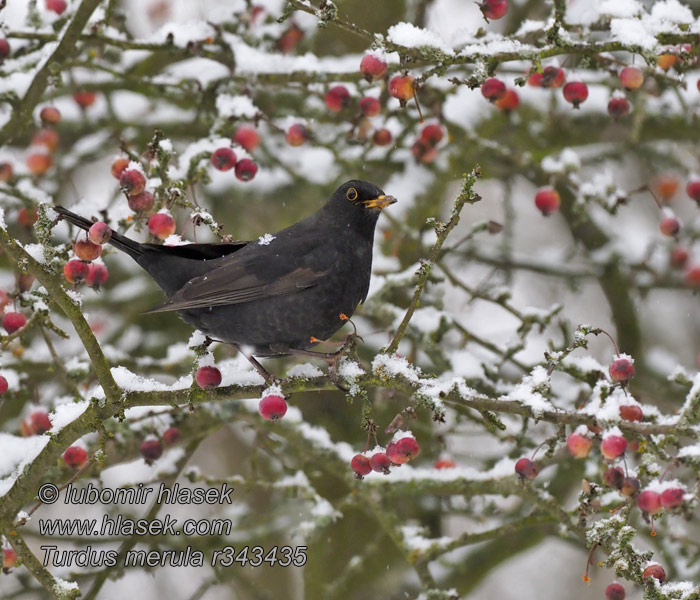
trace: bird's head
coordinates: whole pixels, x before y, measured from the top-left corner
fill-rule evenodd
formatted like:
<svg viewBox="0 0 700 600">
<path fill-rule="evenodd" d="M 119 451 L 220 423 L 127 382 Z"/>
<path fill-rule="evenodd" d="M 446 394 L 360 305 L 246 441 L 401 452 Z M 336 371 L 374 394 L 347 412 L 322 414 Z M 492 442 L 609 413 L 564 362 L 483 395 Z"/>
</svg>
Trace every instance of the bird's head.
<svg viewBox="0 0 700 600">
<path fill-rule="evenodd" d="M 351 180 L 339 186 L 328 202 L 326 208 L 334 213 L 338 219 L 346 224 L 365 231 L 371 235 L 379 215 L 384 208 L 396 202 L 395 198 L 386 194 L 377 186 L 361 180 Z"/>
</svg>

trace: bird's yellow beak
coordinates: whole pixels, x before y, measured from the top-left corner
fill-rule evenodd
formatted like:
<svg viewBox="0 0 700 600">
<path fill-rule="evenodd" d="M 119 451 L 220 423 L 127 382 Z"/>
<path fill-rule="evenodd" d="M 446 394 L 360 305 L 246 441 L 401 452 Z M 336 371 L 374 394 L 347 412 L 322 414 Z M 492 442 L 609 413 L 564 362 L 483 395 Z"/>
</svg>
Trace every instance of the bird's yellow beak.
<svg viewBox="0 0 700 600">
<path fill-rule="evenodd" d="M 362 203 L 365 207 L 370 208 L 378 208 L 382 209 L 398 201 L 393 196 L 387 195 L 382 195 L 372 199 L 363 201 Z"/>
</svg>

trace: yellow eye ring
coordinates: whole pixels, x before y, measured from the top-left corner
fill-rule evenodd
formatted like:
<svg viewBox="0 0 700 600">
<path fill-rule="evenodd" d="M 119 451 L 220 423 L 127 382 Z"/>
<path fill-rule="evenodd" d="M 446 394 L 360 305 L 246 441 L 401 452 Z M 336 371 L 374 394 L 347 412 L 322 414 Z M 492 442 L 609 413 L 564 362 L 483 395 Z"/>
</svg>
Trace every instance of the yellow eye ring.
<svg viewBox="0 0 700 600">
<path fill-rule="evenodd" d="M 346 192 L 346 198 L 350 201 L 354 201 L 358 198 L 358 194 L 356 189 L 351 187 Z"/>
</svg>

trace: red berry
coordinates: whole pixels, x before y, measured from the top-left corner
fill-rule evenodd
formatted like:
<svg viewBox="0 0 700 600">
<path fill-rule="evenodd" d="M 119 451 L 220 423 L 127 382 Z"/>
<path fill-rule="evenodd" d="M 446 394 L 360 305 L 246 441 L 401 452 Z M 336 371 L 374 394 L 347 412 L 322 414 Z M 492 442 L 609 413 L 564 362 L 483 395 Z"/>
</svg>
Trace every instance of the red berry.
<svg viewBox="0 0 700 600">
<path fill-rule="evenodd" d="M 16 312 L 6 312 L 2 319 L 2 325 L 7 332 L 11 334 L 17 331 L 22 328 L 26 324 L 27 320 L 24 314 Z"/>
<path fill-rule="evenodd" d="M 677 246 L 672 249 L 670 256 L 670 264 L 675 268 L 681 268 L 685 266 L 689 257 L 689 253 L 687 249 L 681 246 Z"/>
<path fill-rule="evenodd" d="M 32 412 L 29 417 L 32 431 L 37 435 L 40 435 L 48 431 L 53 427 L 48 412 L 44 409 L 37 409 Z"/>
<path fill-rule="evenodd" d="M 622 484 L 619 489 L 622 494 L 627 497 L 634 497 L 638 492 L 640 488 L 640 482 L 637 478 L 633 477 L 625 477 Z"/>
<path fill-rule="evenodd" d="M 608 585 L 605 591 L 605 596 L 606 600 L 624 600 L 626 595 L 625 588 L 621 584 L 617 583 L 612 583 Z"/>
<path fill-rule="evenodd" d="M 14 174 L 14 170 L 12 164 L 8 162 L 0 162 L 0 182 L 4 182 L 6 183 L 13 179 Z"/>
<path fill-rule="evenodd" d="M 509 113 L 516 109 L 519 105 L 519 97 L 516 91 L 511 88 L 507 88 L 505 94 L 500 98 L 495 101 L 495 106 L 500 110 L 506 113 Z"/>
<path fill-rule="evenodd" d="M 387 128 L 383 128 L 376 131 L 373 135 L 373 141 L 375 145 L 382 146 L 386 146 L 392 142 L 392 134 Z"/>
<path fill-rule="evenodd" d="M 628 115 L 630 111 L 630 105 L 626 98 L 622 97 L 613 97 L 609 102 L 607 110 L 610 116 L 614 118 L 620 118 L 624 117 Z"/>
<path fill-rule="evenodd" d="M 700 266 L 691 266 L 686 272 L 684 277 L 687 285 L 691 287 L 700 287 Z"/>
<path fill-rule="evenodd" d="M 371 466 L 374 471 L 383 473 L 387 475 L 390 471 L 391 462 L 385 452 L 377 452 L 371 456 L 370 461 Z"/>
<path fill-rule="evenodd" d="M 644 74 L 638 67 L 628 66 L 622 69 L 619 74 L 619 78 L 624 88 L 629 91 L 635 90 L 642 86 L 644 79 Z"/>
<path fill-rule="evenodd" d="M 477 4 L 482 12 L 484 18 L 488 21 L 489 19 L 496 20 L 502 18 L 506 13 L 508 8 L 508 4 L 507 0 L 483 0 L 483 2 Z"/>
<path fill-rule="evenodd" d="M 538 191 L 535 197 L 535 206 L 541 211 L 544 216 L 548 216 L 559 209 L 561 202 L 560 196 L 554 188 L 549 187 L 547 188 L 543 188 Z"/>
<path fill-rule="evenodd" d="M 405 103 L 409 100 L 414 97 L 415 93 L 414 86 L 414 78 L 410 75 L 396 75 L 389 81 L 389 94 L 393 97 L 399 99 L 401 103 Z"/>
<path fill-rule="evenodd" d="M 619 467 L 610 467 L 604 472 L 603 477 L 603 481 L 607 486 L 612 487 L 619 489 L 621 488 L 624 482 L 625 478 L 624 471 Z"/>
<path fill-rule="evenodd" d="M 405 437 L 393 442 L 389 443 L 386 450 L 386 455 L 391 462 L 397 465 L 403 464 L 413 459 L 419 452 L 419 446 L 414 437 Z"/>
<path fill-rule="evenodd" d="M 91 91 L 82 90 L 74 93 L 73 96 L 74 101 L 82 108 L 86 108 L 90 106 L 95 103 L 96 97 L 96 93 Z"/>
<path fill-rule="evenodd" d="M 522 480 L 532 480 L 536 478 L 539 472 L 539 468 L 537 464 L 533 461 L 527 458 L 521 458 L 516 462 L 515 466 L 515 470 Z"/>
<path fill-rule="evenodd" d="M 294 146 L 300 146 L 304 144 L 309 138 L 309 134 L 307 129 L 305 125 L 301 124 L 296 124 L 291 126 L 287 132 L 286 137 L 286 141 L 289 145 Z"/>
<path fill-rule="evenodd" d="M 342 85 L 337 85 L 328 90 L 325 96 L 325 104 L 328 109 L 334 112 L 339 112 L 346 108 L 350 102 L 350 94 L 346 87 Z"/>
<path fill-rule="evenodd" d="M 381 110 L 381 106 L 379 102 L 376 98 L 367 96 L 369 97 L 364 97 L 360 100 L 359 105 L 361 111 L 364 116 L 368 117 L 373 117 L 378 115 Z"/>
<path fill-rule="evenodd" d="M 120 179 L 122 174 L 129 164 L 130 160 L 127 158 L 117 158 L 112 164 L 111 169 L 111 175 L 117 179 Z"/>
<path fill-rule="evenodd" d="M 130 209 L 135 212 L 148 212 L 153 208 L 155 201 L 153 194 L 147 191 L 144 191 L 138 194 L 128 196 L 127 201 Z"/>
<path fill-rule="evenodd" d="M 142 456 L 147 464 L 150 465 L 155 461 L 162 456 L 163 448 L 160 440 L 154 437 L 148 437 L 140 444 L 140 451 Z"/>
<path fill-rule="evenodd" d="M 250 159 L 244 158 L 239 161 L 236 165 L 235 170 L 235 176 L 240 180 L 246 182 L 252 180 L 255 176 L 257 172 L 258 168 L 254 161 Z"/>
<path fill-rule="evenodd" d="M 657 492 L 649 490 L 644 490 L 637 496 L 637 506 L 643 511 L 653 515 L 661 510 L 660 496 Z"/>
<path fill-rule="evenodd" d="M 610 460 L 614 459 L 621 455 L 625 452 L 627 445 L 626 439 L 620 435 L 613 434 L 607 436 L 602 440 L 601 447 L 601 451 L 604 457 Z"/>
<path fill-rule="evenodd" d="M 94 222 L 88 230 L 88 239 L 94 244 L 102 245 L 106 243 L 110 240 L 112 233 L 111 229 L 105 222 Z"/>
<path fill-rule="evenodd" d="M 1 396 L 8 390 L 9 386 L 9 384 L 7 380 L 4 376 L 0 375 L 0 396 Z"/>
<path fill-rule="evenodd" d="M 354 472 L 357 479 L 362 479 L 365 475 L 369 474 L 372 470 L 370 459 L 360 454 L 357 454 L 352 458 L 351 463 L 351 467 Z"/>
<path fill-rule="evenodd" d="M 627 421 L 638 422 L 643 421 L 644 416 L 641 407 L 634 405 L 621 405 L 619 409 L 620 418 Z"/>
<path fill-rule="evenodd" d="M 668 173 L 659 175 L 655 180 L 654 183 L 655 192 L 664 203 L 668 203 L 677 192 L 679 188 L 679 180 L 675 175 Z"/>
<path fill-rule="evenodd" d="M 102 252 L 102 245 L 94 243 L 88 240 L 80 240 L 74 243 L 74 251 L 77 257 L 84 261 L 91 261 L 99 257 Z"/>
<path fill-rule="evenodd" d="M 10 46 L 8 42 L 5 38 L 0 38 L 0 63 L 6 58 L 10 55 L 10 50 L 11 52 Z"/>
<path fill-rule="evenodd" d="M 237 129 L 232 138 L 234 142 L 240 145 L 246 150 L 250 152 L 258 146 L 260 141 L 260 136 L 258 132 L 255 128 L 248 126 L 242 126 Z"/>
<path fill-rule="evenodd" d="M 504 97 L 506 93 L 506 86 L 502 81 L 496 78 L 489 78 L 481 84 L 481 92 L 484 97 L 491 102 L 494 102 Z"/>
<path fill-rule="evenodd" d="M 304 31 L 299 26 L 294 23 L 292 23 L 288 29 L 284 32 L 278 42 L 278 47 L 281 52 L 285 54 L 291 53 L 304 36 Z"/>
<path fill-rule="evenodd" d="M 588 88 L 586 84 L 582 82 L 568 82 L 563 89 L 563 93 L 565 100 L 571 103 L 574 108 L 579 108 L 580 104 L 586 100 L 588 96 Z"/>
<path fill-rule="evenodd" d="M 692 180 L 687 183 L 686 190 L 687 194 L 690 198 L 694 200 L 700 205 L 700 180 Z"/>
<path fill-rule="evenodd" d="M 285 398 L 279 395 L 267 395 L 262 398 L 259 405 L 259 413 L 264 419 L 275 422 L 281 419 L 286 413 L 288 408 Z"/>
<path fill-rule="evenodd" d="M 440 470 L 450 468 L 455 468 L 456 464 L 453 460 L 444 458 L 436 461 L 433 465 L 435 469 Z"/>
<path fill-rule="evenodd" d="M 68 467 L 76 470 L 82 468 L 87 463 L 88 457 L 87 451 L 82 446 L 71 446 L 63 453 L 63 460 Z"/>
<path fill-rule="evenodd" d="M 3 548 L 3 571 L 9 570 L 11 568 L 16 564 L 18 556 L 13 548 Z"/>
<path fill-rule="evenodd" d="M 146 179 L 143 173 L 137 169 L 130 168 L 123 171 L 120 177 L 120 186 L 123 192 L 130 196 L 139 194 L 144 191 L 146 184 Z"/>
<path fill-rule="evenodd" d="M 65 0 L 45 0 L 45 6 L 47 10 L 54 12 L 60 15 L 66 10 L 67 4 Z"/>
<path fill-rule="evenodd" d="M 91 263 L 88 268 L 88 272 L 85 281 L 86 285 L 96 290 L 100 289 L 101 285 L 105 283 L 108 278 L 108 270 L 104 265 L 97 263 Z"/>
<path fill-rule="evenodd" d="M 148 221 L 148 228 L 150 233 L 160 239 L 163 240 L 174 233 L 176 229 L 176 224 L 174 218 L 168 213 L 160 212 L 151 216 Z"/>
<path fill-rule="evenodd" d="M 26 165 L 29 171 L 33 175 L 42 175 L 52 166 L 53 162 L 52 157 L 48 154 L 41 152 L 33 153 L 27 156 Z"/>
<path fill-rule="evenodd" d="M 661 565 L 657 564 L 651 564 L 645 568 L 642 574 L 643 578 L 653 577 L 657 579 L 659 583 L 663 583 L 666 579 L 666 575 L 665 571 Z"/>
<path fill-rule="evenodd" d="M 563 70 L 554 66 L 549 66 L 544 68 L 542 73 L 532 73 L 528 78 L 528 84 L 533 86 L 547 88 L 553 88 L 560 87 L 564 84 L 566 76 Z"/>
<path fill-rule="evenodd" d="M 171 445 L 175 444 L 179 441 L 180 437 L 180 430 L 176 427 L 172 426 L 166 430 L 163 434 L 163 439 L 166 444 Z"/>
<path fill-rule="evenodd" d="M 370 82 L 375 81 L 382 78 L 386 75 L 388 66 L 386 62 L 374 55 L 370 54 L 364 56 L 360 64 L 360 71 L 367 81 Z"/>
<path fill-rule="evenodd" d="M 426 126 L 425 126 L 421 132 L 420 139 L 432 146 L 437 146 L 444 136 L 444 134 L 441 126 L 436 124 L 431 124 Z"/>
<path fill-rule="evenodd" d="M 229 148 L 219 148 L 211 155 L 211 162 L 216 169 L 222 171 L 228 171 L 234 167 L 236 163 L 236 154 Z"/>
<path fill-rule="evenodd" d="M 575 432 L 568 436 L 567 441 L 567 447 L 571 455 L 577 458 L 585 458 L 589 453 L 593 444 L 592 440 L 586 436 Z"/>
<path fill-rule="evenodd" d="M 222 375 L 219 369 L 213 366 L 203 366 L 198 368 L 195 375 L 195 379 L 198 386 L 204 389 L 212 389 L 218 387 L 221 383 L 222 379 Z"/>
<path fill-rule="evenodd" d="M 89 265 L 81 260 L 73 259 L 67 262 L 64 266 L 64 276 L 67 281 L 72 284 L 78 284 L 83 282 L 87 277 L 89 273 Z"/>
<path fill-rule="evenodd" d="M 24 227 L 31 227 L 35 224 L 38 219 L 38 212 L 35 208 L 29 209 L 24 207 L 18 212 L 17 219 L 18 224 Z"/>
<path fill-rule="evenodd" d="M 680 231 L 681 225 L 679 221 L 676 217 L 672 216 L 668 216 L 660 221 L 659 228 L 662 234 L 668 237 L 675 237 L 678 233 Z"/>
<path fill-rule="evenodd" d="M 59 110 L 52 106 L 47 106 L 42 108 L 39 114 L 41 121 L 46 124 L 54 124 L 59 123 L 61 119 L 61 115 Z"/>
<path fill-rule="evenodd" d="M 662 54 L 657 59 L 657 63 L 660 68 L 665 71 L 669 69 L 675 65 L 679 61 L 679 57 L 675 55 L 671 54 Z"/>
<path fill-rule="evenodd" d="M 417 162 L 420 162 L 425 164 L 429 164 L 433 162 L 437 156 L 438 152 L 437 148 L 424 141 L 423 139 L 418 139 L 412 146 L 412 153 Z"/>
<path fill-rule="evenodd" d="M 660 496 L 660 503 L 663 508 L 669 510 L 679 507 L 683 504 L 685 491 L 680 488 L 668 488 L 662 492 Z"/>
<path fill-rule="evenodd" d="M 44 128 L 36 132 L 32 138 L 31 144 L 34 146 L 43 146 L 50 152 L 54 152 L 57 148 L 59 144 L 59 135 L 57 131 L 53 129 Z"/>
<path fill-rule="evenodd" d="M 625 382 L 635 376 L 635 370 L 633 361 L 626 358 L 616 358 L 611 364 L 609 368 L 609 374 L 612 380 L 616 382 Z"/>
</svg>

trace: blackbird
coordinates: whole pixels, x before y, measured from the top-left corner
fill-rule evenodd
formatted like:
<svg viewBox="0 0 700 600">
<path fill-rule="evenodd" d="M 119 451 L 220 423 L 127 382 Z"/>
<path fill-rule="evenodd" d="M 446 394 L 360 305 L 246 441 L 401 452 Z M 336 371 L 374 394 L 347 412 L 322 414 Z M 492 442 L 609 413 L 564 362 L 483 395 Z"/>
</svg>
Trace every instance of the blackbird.
<svg viewBox="0 0 700 600">
<path fill-rule="evenodd" d="M 330 356 L 308 351 L 315 344 L 330 337 L 366 298 L 370 280 L 374 231 L 380 210 L 397 201 L 372 183 L 352 179 L 340 186 L 323 207 L 313 214 L 274 234 L 261 236 L 257 241 L 170 246 L 137 242 L 116 232 L 112 232 L 110 243 L 133 258 L 165 292 L 168 301 L 148 312 L 178 311 L 182 319 L 212 339 L 251 349 L 249 359 L 258 369 L 263 369 L 252 356 L 277 356 L 291 354 Z M 93 223 L 59 205 L 56 210 L 62 218 L 86 231 Z"/>
</svg>

